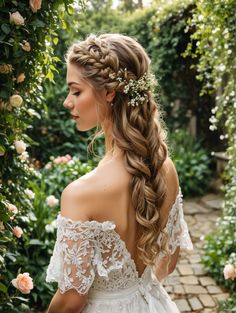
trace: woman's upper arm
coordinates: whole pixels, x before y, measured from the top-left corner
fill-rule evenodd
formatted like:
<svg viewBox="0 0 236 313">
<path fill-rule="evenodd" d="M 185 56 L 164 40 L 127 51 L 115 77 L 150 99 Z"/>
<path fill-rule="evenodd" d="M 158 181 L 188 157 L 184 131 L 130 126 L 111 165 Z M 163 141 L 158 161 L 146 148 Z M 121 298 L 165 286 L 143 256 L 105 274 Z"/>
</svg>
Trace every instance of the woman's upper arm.
<svg viewBox="0 0 236 313">
<path fill-rule="evenodd" d="M 48 272 L 49 281 L 58 281 L 58 289 L 51 302 L 49 308 L 48 313 L 81 312 L 87 301 L 87 293 L 93 281 L 95 273 L 93 264 L 94 250 L 94 235 L 92 230 L 84 222 L 90 220 L 90 202 L 91 194 L 86 186 L 75 181 L 66 187 L 62 193 L 61 198 L 61 208 L 60 217 L 62 222 L 59 222 L 57 239 Z M 58 266 L 55 276 L 54 274 L 54 265 Z M 57 262 L 61 265 L 56 265 Z"/>
</svg>

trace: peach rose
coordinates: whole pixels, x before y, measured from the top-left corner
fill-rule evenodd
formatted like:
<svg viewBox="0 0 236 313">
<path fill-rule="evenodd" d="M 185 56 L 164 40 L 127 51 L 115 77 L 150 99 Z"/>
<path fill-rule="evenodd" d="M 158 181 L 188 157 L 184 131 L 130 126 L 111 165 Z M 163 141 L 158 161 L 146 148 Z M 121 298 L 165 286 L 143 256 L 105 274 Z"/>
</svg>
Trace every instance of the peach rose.
<svg viewBox="0 0 236 313">
<path fill-rule="evenodd" d="M 233 265 L 229 264 L 226 264 L 224 268 L 223 274 L 224 272 L 224 277 L 226 280 L 230 278 L 234 279 L 236 276 L 236 270 Z"/>
<path fill-rule="evenodd" d="M 55 196 L 51 195 L 47 197 L 46 200 L 47 204 L 49 207 L 53 207 L 57 205 L 59 202 L 59 201 Z"/>
<path fill-rule="evenodd" d="M 30 52 L 31 50 L 31 46 L 29 42 L 27 41 L 23 41 L 22 49 L 27 52 Z"/>
<path fill-rule="evenodd" d="M 22 228 L 18 226 L 15 226 L 13 229 L 13 234 L 18 238 L 20 238 L 22 236 L 23 232 Z"/>
<path fill-rule="evenodd" d="M 23 154 L 21 153 L 25 152 L 26 148 L 26 144 L 21 140 L 18 141 L 18 140 L 14 142 L 16 150 L 18 154 Z"/>
<path fill-rule="evenodd" d="M 35 193 L 31 190 L 27 188 L 25 191 L 25 193 L 29 198 L 30 199 L 34 199 Z"/>
<path fill-rule="evenodd" d="M 17 11 L 13 13 L 9 13 L 10 15 L 10 22 L 15 24 L 16 25 L 24 25 L 24 19 L 21 14 Z"/>
<path fill-rule="evenodd" d="M 26 74 L 22 73 L 17 77 L 16 82 L 19 83 L 23 82 L 25 79 L 25 75 Z"/>
<path fill-rule="evenodd" d="M 33 283 L 32 278 L 28 275 L 30 274 L 26 272 L 22 274 L 21 273 L 17 275 L 17 277 L 11 281 L 14 287 L 18 289 L 21 293 L 25 294 L 29 294 L 31 289 L 33 289 Z"/>
<path fill-rule="evenodd" d="M 12 95 L 9 100 L 10 101 L 10 105 L 12 105 L 14 107 L 20 107 L 22 105 L 23 101 L 22 97 L 19 95 Z"/>
<path fill-rule="evenodd" d="M 31 9 L 33 13 L 35 13 L 41 8 L 42 0 L 30 0 L 29 3 Z"/>
<path fill-rule="evenodd" d="M 9 211 L 14 213 L 15 214 L 19 213 L 18 212 L 18 210 L 16 206 L 10 203 L 7 205 L 7 207 Z"/>
</svg>

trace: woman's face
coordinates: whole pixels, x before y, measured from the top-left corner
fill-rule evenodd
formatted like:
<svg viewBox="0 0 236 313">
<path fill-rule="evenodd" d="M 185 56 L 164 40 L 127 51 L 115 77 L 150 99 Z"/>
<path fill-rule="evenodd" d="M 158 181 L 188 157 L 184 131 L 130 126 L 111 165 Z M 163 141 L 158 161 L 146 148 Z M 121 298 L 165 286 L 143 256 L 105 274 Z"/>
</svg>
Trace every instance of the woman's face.
<svg viewBox="0 0 236 313">
<path fill-rule="evenodd" d="M 81 73 L 79 67 L 73 64 L 68 63 L 67 68 L 67 83 L 69 88 L 69 92 L 63 104 L 65 108 L 69 109 L 72 119 L 74 119 L 76 123 L 76 126 L 79 131 L 86 131 L 91 129 L 95 127 L 103 121 L 103 116 L 105 116 L 105 111 L 108 105 L 106 95 L 106 90 L 102 91 L 99 99 L 95 94 L 92 87 L 90 86 L 88 82 L 82 79 Z M 98 112 L 98 104 L 99 106 L 99 115 Z"/>
</svg>

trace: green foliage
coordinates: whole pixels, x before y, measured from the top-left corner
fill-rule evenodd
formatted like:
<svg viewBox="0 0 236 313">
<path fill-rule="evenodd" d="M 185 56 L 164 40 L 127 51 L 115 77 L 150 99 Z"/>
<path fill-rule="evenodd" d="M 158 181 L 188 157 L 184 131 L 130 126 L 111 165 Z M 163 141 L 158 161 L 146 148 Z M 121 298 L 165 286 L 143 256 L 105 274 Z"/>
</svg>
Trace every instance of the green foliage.
<svg viewBox="0 0 236 313">
<path fill-rule="evenodd" d="M 34 141 L 26 132 L 32 125 L 35 118 L 40 118 L 40 112 L 47 109 L 42 94 L 42 82 L 46 79 L 53 79 L 56 69 L 53 64 L 59 59 L 53 55 L 54 44 L 58 41 L 57 31 L 59 27 L 67 27 L 63 21 L 65 10 L 72 12 L 72 0 L 42 1 L 41 8 L 34 9 L 30 7 L 30 3 L 26 1 L 15 1 L 1 1 L 0 8 L 1 31 L 0 38 L 0 82 L 1 86 L 0 93 L 0 160 L 0 267 L 1 271 L 0 282 L 0 310 L 7 312 L 25 312 L 29 310 L 27 295 L 19 296 L 20 292 L 13 287 L 11 280 L 15 278 L 18 273 L 25 271 L 31 273 L 28 267 L 26 257 L 30 258 L 27 248 L 31 239 L 28 231 L 34 218 L 32 200 L 25 194 L 28 184 L 36 174 L 29 160 L 29 156 L 26 150 L 30 145 L 35 145 Z M 14 226 L 22 227 L 23 235 L 19 238 L 13 235 Z M 15 206 L 15 214 L 9 208 L 10 204 Z M 20 254 L 20 250 L 25 250 L 25 255 Z"/>
<path fill-rule="evenodd" d="M 45 282 L 46 274 L 46 270 L 48 266 L 55 242 L 56 236 L 56 229 L 55 220 L 59 211 L 59 203 L 52 206 L 49 206 L 47 198 L 52 195 L 59 200 L 63 190 L 70 182 L 75 180 L 93 169 L 94 165 L 91 160 L 89 163 L 83 163 L 76 157 L 75 157 L 68 161 L 61 161 L 62 157 L 53 158 L 45 167 L 38 171 L 37 178 L 31 181 L 29 185 L 30 189 L 35 193 L 34 204 L 34 219 L 30 222 L 28 232 L 30 239 L 20 252 L 22 256 L 22 264 L 28 264 L 28 268 L 34 278 L 35 286 L 33 290 L 31 291 L 29 300 L 31 308 L 45 309 L 56 291 L 57 284 L 49 284 Z"/>
<path fill-rule="evenodd" d="M 224 125 L 224 134 L 223 136 L 227 141 L 228 146 L 227 153 L 229 160 L 226 170 L 227 181 L 224 187 L 225 195 L 225 206 L 223 215 L 214 234 L 210 235 L 206 238 L 205 255 L 203 259 L 204 263 L 211 274 L 219 281 L 225 284 L 232 291 L 236 291 L 236 286 L 234 280 L 225 281 L 223 278 L 223 265 L 227 262 L 231 262 L 232 255 L 236 253 L 235 246 L 235 241 L 236 231 L 235 227 L 236 211 L 236 169 L 236 81 L 235 69 L 236 53 L 236 0 L 217 1 L 202 0 L 196 2 L 196 8 L 193 13 L 193 18 L 189 20 L 189 27 L 194 27 L 195 31 L 192 36 L 185 55 L 190 55 L 194 58 L 198 57 L 199 61 L 196 65 L 199 80 L 203 82 L 203 86 L 201 94 L 211 93 L 216 95 L 216 105 L 212 112 L 211 123 L 210 127 L 212 131 L 216 130 L 219 125 Z M 235 293 L 233 293 L 232 298 L 223 305 L 225 312 L 232 312 L 230 308 L 235 303 L 236 299 Z M 192 50 L 193 45 L 197 45 L 194 54 Z"/>
<path fill-rule="evenodd" d="M 176 130 L 175 132 L 171 133 L 169 137 L 169 141 L 171 149 L 172 156 L 179 176 L 180 184 L 183 193 L 185 197 L 197 195 L 201 195 L 205 193 L 208 187 L 210 178 L 211 171 L 209 169 L 210 159 L 206 150 L 202 146 L 200 141 L 195 139 L 185 130 Z"/>
</svg>

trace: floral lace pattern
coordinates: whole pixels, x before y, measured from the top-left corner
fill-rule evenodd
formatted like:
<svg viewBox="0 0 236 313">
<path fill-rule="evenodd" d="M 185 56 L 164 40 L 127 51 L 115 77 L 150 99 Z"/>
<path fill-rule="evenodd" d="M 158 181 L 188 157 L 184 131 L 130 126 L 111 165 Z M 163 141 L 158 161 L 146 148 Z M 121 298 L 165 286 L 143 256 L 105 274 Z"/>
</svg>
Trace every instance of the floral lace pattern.
<svg viewBox="0 0 236 313">
<path fill-rule="evenodd" d="M 179 192 L 176 198 L 175 202 L 172 207 L 169 214 L 167 223 L 163 231 L 167 233 L 169 237 L 168 243 L 168 247 L 171 254 L 174 254 L 175 250 L 179 246 L 184 249 L 187 249 L 192 250 L 193 248 L 192 242 L 189 234 L 187 225 L 185 219 L 184 221 L 183 206 L 183 202 L 182 197 L 183 199 L 182 193 L 180 188 Z M 158 238 L 157 242 L 160 247 L 164 234 L 161 232 Z"/>
<path fill-rule="evenodd" d="M 54 249 L 47 271 L 46 281 L 49 282 L 57 281 L 61 294 L 72 288 L 81 294 L 85 294 L 90 290 L 99 290 L 116 291 L 128 288 L 137 283 L 140 279 L 135 263 L 127 249 L 125 243 L 115 230 L 115 224 L 110 221 L 101 222 L 93 221 L 74 221 L 59 214 L 57 218 L 57 238 Z M 182 195 L 180 191 L 172 208 L 171 209 L 165 229 L 168 233 L 170 238 L 169 245 L 172 254 L 178 246 L 192 250 L 192 243 L 188 233 L 188 228 L 183 216 L 182 199 Z M 162 239 L 161 233 L 158 242 L 159 245 Z"/>
</svg>

